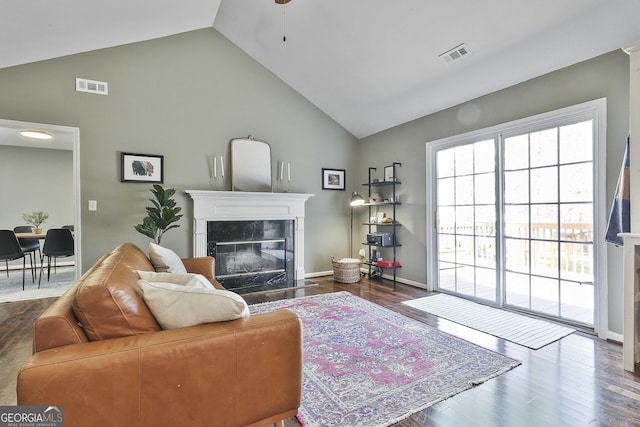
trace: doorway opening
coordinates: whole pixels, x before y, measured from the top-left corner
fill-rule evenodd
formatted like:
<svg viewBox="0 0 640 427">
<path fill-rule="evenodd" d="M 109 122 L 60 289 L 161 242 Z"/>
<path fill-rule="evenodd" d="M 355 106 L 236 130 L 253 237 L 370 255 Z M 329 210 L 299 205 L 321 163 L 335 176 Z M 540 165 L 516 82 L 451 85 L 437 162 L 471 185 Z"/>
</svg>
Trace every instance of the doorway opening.
<svg viewBox="0 0 640 427">
<path fill-rule="evenodd" d="M 60 183 L 52 182 L 51 177 L 43 176 L 38 169 L 27 160 L 24 164 L 12 165 L 16 170 L 21 170 L 20 179 L 10 180 L 12 186 L 24 185 L 20 191 L 23 195 L 13 201 L 6 200 L 17 206 L 8 217 L 2 217 L 2 228 L 11 229 L 22 221 L 20 214 L 26 210 L 20 207 L 20 203 L 33 194 L 37 194 L 36 189 L 40 188 L 53 195 L 53 199 L 46 198 L 46 204 L 34 204 L 30 206 L 43 206 L 36 210 L 51 211 L 56 202 L 56 185 L 63 185 L 72 189 L 66 193 L 71 194 L 70 199 L 61 203 L 71 203 L 70 214 L 61 215 L 57 218 L 51 218 L 42 226 L 46 229 L 52 227 L 73 226 L 75 243 L 75 279 L 79 278 L 82 272 L 81 251 L 81 218 L 80 177 L 79 128 L 49 124 L 0 119 L 0 148 L 14 149 L 18 147 L 27 149 L 35 155 L 44 157 L 46 162 L 47 152 L 61 154 L 60 150 L 71 153 L 71 165 L 72 171 L 69 178 L 70 182 Z M 36 130 L 48 133 L 53 138 L 44 141 L 34 140 L 20 135 L 21 130 Z"/>
</svg>

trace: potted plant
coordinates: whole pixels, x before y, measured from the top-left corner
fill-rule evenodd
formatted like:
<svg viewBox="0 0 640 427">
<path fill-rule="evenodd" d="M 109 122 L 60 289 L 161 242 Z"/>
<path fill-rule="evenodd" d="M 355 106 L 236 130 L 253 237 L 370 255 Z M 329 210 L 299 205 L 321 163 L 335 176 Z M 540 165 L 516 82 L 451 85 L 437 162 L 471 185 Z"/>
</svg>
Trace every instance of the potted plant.
<svg viewBox="0 0 640 427">
<path fill-rule="evenodd" d="M 42 233 L 42 229 L 40 227 L 41 224 L 45 222 L 48 218 L 48 213 L 41 211 L 35 211 L 29 214 L 23 212 L 22 218 L 26 223 L 34 226 L 33 231 L 36 235 Z"/>
<path fill-rule="evenodd" d="M 149 199 L 154 206 L 146 207 L 147 215 L 141 224 L 134 226 L 135 230 L 148 237 L 155 240 L 158 245 L 161 243 L 161 239 L 164 233 L 170 229 L 179 227 L 179 224 L 175 224 L 183 215 L 179 214 L 181 207 L 176 206 L 176 201 L 172 198 L 175 193 L 175 188 L 164 189 L 161 185 L 155 184 L 151 190 L 154 198 Z"/>
</svg>

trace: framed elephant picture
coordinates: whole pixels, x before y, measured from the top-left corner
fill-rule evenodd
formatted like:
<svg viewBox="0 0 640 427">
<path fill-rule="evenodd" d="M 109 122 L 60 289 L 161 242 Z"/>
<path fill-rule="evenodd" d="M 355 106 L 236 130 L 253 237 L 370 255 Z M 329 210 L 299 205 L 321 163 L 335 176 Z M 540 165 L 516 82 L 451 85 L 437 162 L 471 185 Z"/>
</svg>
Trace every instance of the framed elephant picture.
<svg viewBox="0 0 640 427">
<path fill-rule="evenodd" d="M 121 182 L 163 183 L 163 176 L 164 172 L 163 161 L 164 156 L 160 155 L 137 154 L 121 152 Z"/>
</svg>

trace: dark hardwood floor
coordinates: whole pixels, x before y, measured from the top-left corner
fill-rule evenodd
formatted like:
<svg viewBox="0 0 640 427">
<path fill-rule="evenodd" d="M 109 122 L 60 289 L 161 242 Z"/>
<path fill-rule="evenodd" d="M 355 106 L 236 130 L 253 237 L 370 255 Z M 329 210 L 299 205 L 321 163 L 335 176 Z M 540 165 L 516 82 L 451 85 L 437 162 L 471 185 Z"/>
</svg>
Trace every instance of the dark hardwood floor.
<svg viewBox="0 0 640 427">
<path fill-rule="evenodd" d="M 587 334 L 577 332 L 538 350 L 532 350 L 418 311 L 400 302 L 427 295 L 426 291 L 398 283 L 396 292 L 388 282 L 370 281 L 364 278 L 359 284 L 338 284 L 330 276 L 312 279 L 319 284 L 294 290 L 275 291 L 244 296 L 249 304 L 330 292 L 347 291 L 448 333 L 522 361 L 521 365 L 506 373 L 419 412 L 396 424 L 403 427 L 430 426 L 640 426 L 640 374 L 631 374 L 622 369 L 622 345 L 601 340 Z M 15 405 L 15 374 L 31 353 L 32 325 L 34 320 L 52 301 L 52 299 L 0 304 L 0 405 Z M 294 417 L 285 421 L 286 427 L 301 426 Z"/>
</svg>

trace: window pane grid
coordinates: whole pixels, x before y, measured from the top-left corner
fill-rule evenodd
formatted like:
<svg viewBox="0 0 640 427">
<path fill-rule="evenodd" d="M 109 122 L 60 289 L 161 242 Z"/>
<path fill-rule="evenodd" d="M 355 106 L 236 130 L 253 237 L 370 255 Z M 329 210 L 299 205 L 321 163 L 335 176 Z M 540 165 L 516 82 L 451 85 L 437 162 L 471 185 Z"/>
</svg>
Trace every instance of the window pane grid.
<svg viewBox="0 0 640 427">
<path fill-rule="evenodd" d="M 438 287 L 491 300 L 502 294 L 504 299 L 497 302 L 589 325 L 593 324 L 593 306 L 594 248 L 593 215 L 594 194 L 593 181 L 593 120 L 584 120 L 577 123 L 547 127 L 504 138 L 469 143 L 437 151 L 437 243 L 440 271 Z M 500 153 L 501 188 L 496 188 L 495 152 Z M 499 202 L 501 226 L 497 227 L 496 202 Z M 504 273 L 496 276 L 498 264 Z M 448 194 L 441 193 L 445 188 L 450 190 Z M 495 150 L 500 140 L 501 150 Z M 440 152 L 443 156 L 440 168 Z"/>
<path fill-rule="evenodd" d="M 496 273 L 496 238 L 495 173 L 495 140 L 485 140 L 438 151 L 437 156 L 437 192 L 438 244 L 439 287 L 459 293 L 476 296 L 483 298 L 495 299 Z"/>
</svg>

